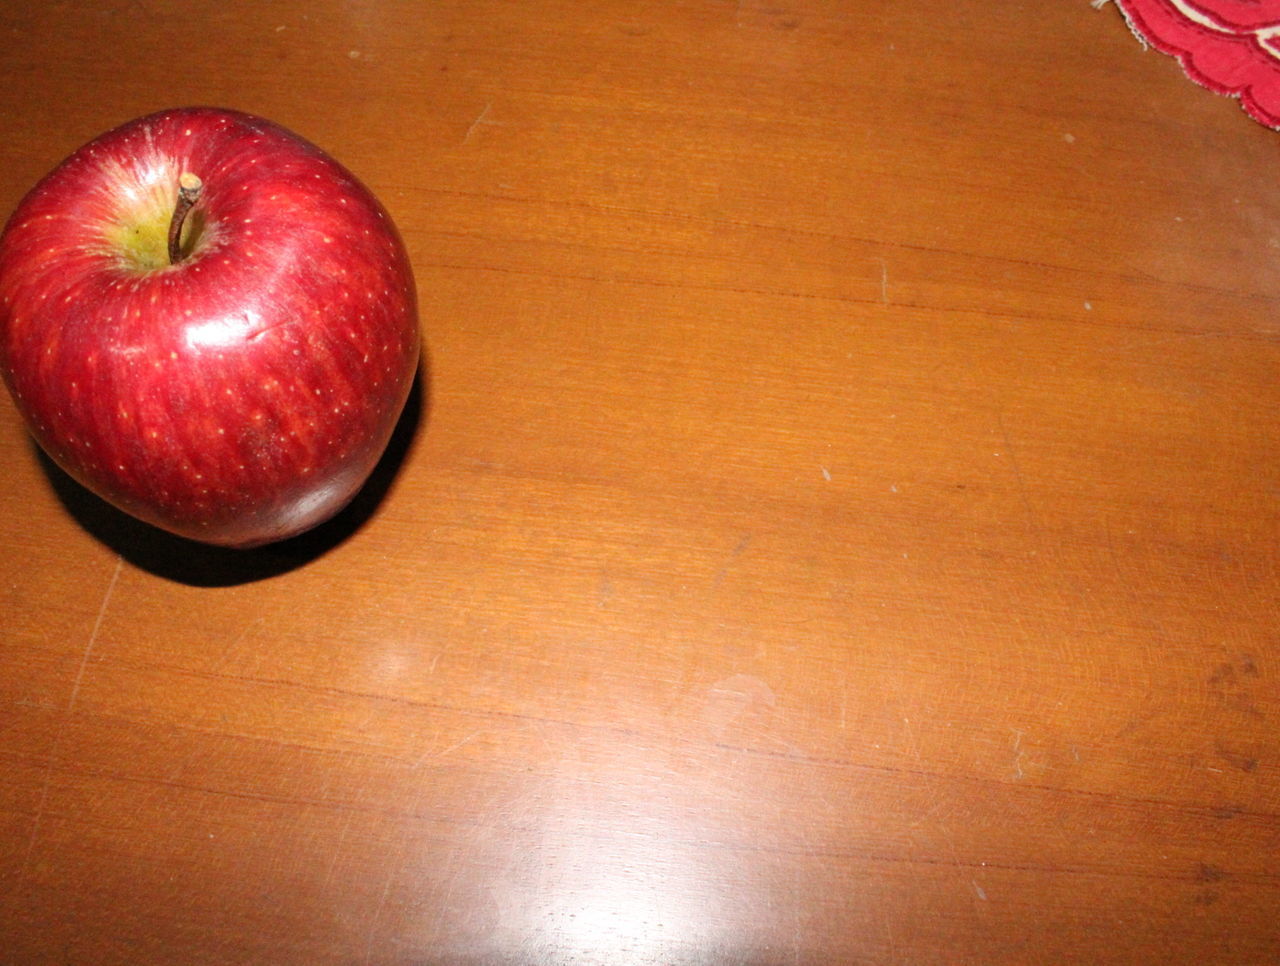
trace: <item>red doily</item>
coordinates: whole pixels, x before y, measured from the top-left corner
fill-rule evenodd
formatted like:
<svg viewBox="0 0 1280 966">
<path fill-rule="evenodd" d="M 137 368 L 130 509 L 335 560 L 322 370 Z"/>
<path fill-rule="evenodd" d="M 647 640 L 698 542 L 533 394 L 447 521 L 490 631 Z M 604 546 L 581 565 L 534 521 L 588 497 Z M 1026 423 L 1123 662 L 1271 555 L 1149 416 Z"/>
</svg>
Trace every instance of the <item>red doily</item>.
<svg viewBox="0 0 1280 966">
<path fill-rule="evenodd" d="M 1115 0 L 1135 34 L 1145 43 L 1178 58 L 1189 77 L 1210 90 L 1238 98 L 1251 116 L 1266 126 L 1280 130 L 1280 0 Z"/>
</svg>

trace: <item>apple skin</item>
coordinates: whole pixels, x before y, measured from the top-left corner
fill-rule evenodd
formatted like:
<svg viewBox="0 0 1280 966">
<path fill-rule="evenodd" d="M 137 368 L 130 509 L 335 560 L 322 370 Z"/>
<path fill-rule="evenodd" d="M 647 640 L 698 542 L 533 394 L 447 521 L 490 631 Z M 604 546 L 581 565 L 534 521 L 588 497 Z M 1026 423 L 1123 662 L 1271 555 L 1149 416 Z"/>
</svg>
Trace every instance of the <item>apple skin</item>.
<svg viewBox="0 0 1280 966">
<path fill-rule="evenodd" d="M 364 484 L 388 442 L 414 380 L 420 351 L 414 278 L 402 241 L 385 209 L 351 173 L 315 146 L 268 120 L 215 108 L 181 108 L 135 119 L 83 146 L 37 184 L 20 204 L 0 237 L 0 371 L 31 433 L 48 455 L 76 480 L 120 509 L 172 533 L 212 544 L 246 548 L 294 536 L 335 515 Z M 197 174 L 204 187 L 184 226 L 184 257 L 170 265 L 164 243 L 183 172 Z"/>
</svg>

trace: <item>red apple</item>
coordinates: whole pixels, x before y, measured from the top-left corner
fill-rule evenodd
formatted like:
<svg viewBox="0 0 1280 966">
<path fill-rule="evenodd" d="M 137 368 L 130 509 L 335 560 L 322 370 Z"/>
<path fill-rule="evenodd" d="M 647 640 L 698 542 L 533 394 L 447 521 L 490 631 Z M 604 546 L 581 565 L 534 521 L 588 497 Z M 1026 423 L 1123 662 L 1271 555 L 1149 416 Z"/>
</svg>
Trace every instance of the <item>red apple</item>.
<svg viewBox="0 0 1280 966">
<path fill-rule="evenodd" d="M 132 120 L 82 147 L 42 180 L 20 204 L 0 237 L 0 370 L 32 434 L 44 450 L 76 480 L 128 513 L 184 537 L 244 548 L 292 536 L 330 518 L 356 494 L 385 448 L 412 385 L 419 354 L 414 282 L 403 245 L 385 209 L 352 174 L 316 147 L 272 122 L 234 111 L 187 107 Z"/>
</svg>

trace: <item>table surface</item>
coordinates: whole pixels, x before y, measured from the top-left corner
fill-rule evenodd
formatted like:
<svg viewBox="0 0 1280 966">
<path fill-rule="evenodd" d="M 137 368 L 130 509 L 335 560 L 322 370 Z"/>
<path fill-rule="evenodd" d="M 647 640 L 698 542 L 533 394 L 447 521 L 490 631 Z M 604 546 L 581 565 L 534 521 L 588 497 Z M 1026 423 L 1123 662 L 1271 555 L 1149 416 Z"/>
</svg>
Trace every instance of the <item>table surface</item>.
<svg viewBox="0 0 1280 966">
<path fill-rule="evenodd" d="M 272 118 L 323 146 L 371 185 L 402 229 L 416 274 L 427 353 L 417 391 L 376 477 L 345 514 L 307 537 L 253 552 L 217 551 L 165 537 L 101 504 L 39 458 L 8 398 L 0 399 L 0 931 L 11 963 L 351 964 L 1248 963 L 1280 962 L 1280 503 L 1277 137 L 1134 41 L 1116 10 L 1083 3 L 591 2 L 285 2 L 10 4 L 0 18 L 0 206 L 8 213 L 32 183 L 83 141 L 137 114 L 190 102 L 233 106 Z"/>
</svg>

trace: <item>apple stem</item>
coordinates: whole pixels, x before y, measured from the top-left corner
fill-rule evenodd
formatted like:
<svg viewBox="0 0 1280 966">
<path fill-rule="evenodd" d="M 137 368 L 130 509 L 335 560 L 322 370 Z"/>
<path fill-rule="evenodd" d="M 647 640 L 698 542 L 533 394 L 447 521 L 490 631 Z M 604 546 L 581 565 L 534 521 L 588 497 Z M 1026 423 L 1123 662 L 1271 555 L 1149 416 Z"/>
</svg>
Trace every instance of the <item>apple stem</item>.
<svg viewBox="0 0 1280 966">
<path fill-rule="evenodd" d="M 170 223 L 168 234 L 168 255 L 171 264 L 176 264 L 182 259 L 181 244 L 181 235 L 184 222 L 189 211 L 199 198 L 203 187 L 203 181 L 193 173 L 185 172 L 179 178 L 179 187 L 178 196 Z"/>
</svg>

